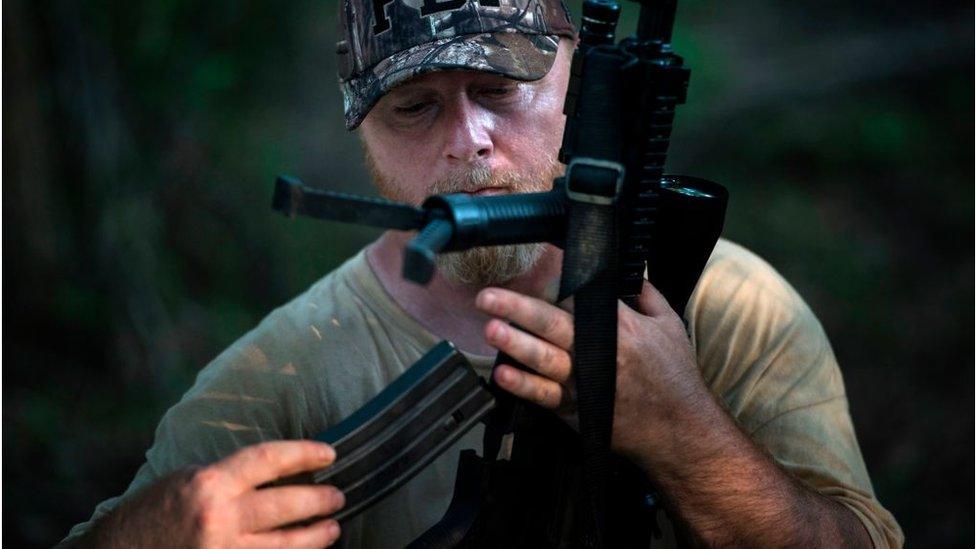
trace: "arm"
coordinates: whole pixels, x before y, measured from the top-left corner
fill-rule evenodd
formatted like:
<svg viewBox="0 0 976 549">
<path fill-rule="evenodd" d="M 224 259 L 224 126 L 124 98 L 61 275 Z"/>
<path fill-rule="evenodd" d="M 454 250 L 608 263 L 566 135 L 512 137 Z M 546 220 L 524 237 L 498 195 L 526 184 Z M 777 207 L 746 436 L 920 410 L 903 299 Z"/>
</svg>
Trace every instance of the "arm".
<svg viewBox="0 0 976 549">
<path fill-rule="evenodd" d="M 616 450 L 641 466 L 662 489 L 672 515 L 696 541 L 710 544 L 765 543 L 832 544 L 839 541 L 869 547 L 872 541 L 854 513 L 841 504 L 794 480 L 742 433 L 710 393 L 696 363 L 680 320 L 657 292 L 647 285 L 641 297 L 642 314 L 621 306 L 617 391 L 613 443 Z M 539 375 L 526 374 L 510 367 L 499 367 L 495 380 L 508 391 L 558 411 L 571 410 L 572 385 L 569 353 L 572 343 L 572 319 L 569 314 L 543 302 L 503 290 L 491 289 L 479 296 L 478 305 L 488 314 L 512 321 L 527 329 L 524 333 L 495 320 L 486 327 L 487 341 L 534 369 Z"/>
<path fill-rule="evenodd" d="M 671 434 L 661 433 L 655 440 L 673 440 L 676 444 L 670 447 L 665 444 L 636 452 L 637 461 L 661 489 L 672 516 L 697 545 L 741 546 L 872 547 L 872 542 L 863 524 L 848 508 L 806 486 L 780 468 L 773 459 L 746 436 L 710 394 L 694 404 L 695 411 L 674 418 L 674 430 Z M 680 439 L 672 436 L 674 432 L 682 433 Z"/>
<path fill-rule="evenodd" d="M 77 543 L 81 547 L 115 548 L 130 547 L 264 547 L 268 546 L 319 547 L 334 544 L 340 533 L 338 522 L 321 518 L 339 510 L 344 504 L 343 494 L 331 486 L 287 486 L 259 489 L 260 485 L 284 476 L 324 467 L 335 461 L 335 451 L 326 444 L 308 441 L 276 441 L 249 446 L 210 466 L 181 469 L 155 482 L 126 503 L 96 522 Z M 297 521 L 317 521 L 286 529 L 279 528 Z"/>
<path fill-rule="evenodd" d="M 304 418 L 321 416 L 320 410 L 308 411 L 305 392 L 315 378 L 304 357 L 306 347 L 298 335 L 311 332 L 305 323 L 303 333 L 293 327 L 296 307 L 284 307 L 268 317 L 254 330 L 230 346 L 198 374 L 196 382 L 163 417 L 156 428 L 153 444 L 146 453 L 146 459 L 123 494 L 99 503 L 90 519 L 73 527 L 60 546 L 75 546 L 81 540 L 97 546 L 121 545 L 130 536 L 142 536 L 152 540 L 152 546 L 166 541 L 178 546 L 181 537 L 193 534 L 188 528 L 200 515 L 209 516 L 208 507 L 219 500 L 205 500 L 210 494 L 226 503 L 238 498 L 242 510 L 249 505 L 244 493 L 261 494 L 254 499 L 265 500 L 264 495 L 279 489 L 254 491 L 259 482 L 231 489 L 229 483 L 236 482 L 235 468 L 227 469 L 231 457 L 246 449 L 270 455 L 256 468 L 271 480 L 290 467 L 288 445 L 305 443 L 271 442 L 304 438 Z M 296 497 L 303 500 L 316 496 L 302 493 Z M 328 491 L 312 491 L 322 496 Z M 214 493 L 215 487 L 225 492 Z"/>
</svg>

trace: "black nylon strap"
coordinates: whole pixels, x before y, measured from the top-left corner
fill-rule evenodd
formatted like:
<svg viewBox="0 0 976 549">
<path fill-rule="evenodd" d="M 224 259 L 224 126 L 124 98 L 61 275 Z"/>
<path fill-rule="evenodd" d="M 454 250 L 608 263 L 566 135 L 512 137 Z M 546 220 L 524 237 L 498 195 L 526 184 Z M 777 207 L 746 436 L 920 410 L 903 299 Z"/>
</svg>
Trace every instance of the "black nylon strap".
<svg viewBox="0 0 976 549">
<path fill-rule="evenodd" d="M 612 472 L 610 447 L 613 422 L 616 373 L 617 323 L 617 301 L 615 287 L 617 277 L 616 206 L 573 202 L 563 264 L 562 295 L 574 294 L 574 331 L 573 367 L 576 379 L 578 413 L 583 451 L 584 475 L 591 516 L 584 545 L 591 547 L 605 547 L 607 495 Z"/>
<path fill-rule="evenodd" d="M 574 71 L 581 76 L 580 95 L 592 99 L 578 105 L 572 114 L 576 131 L 561 153 L 569 161 L 565 180 L 570 206 L 559 299 L 574 296 L 574 337 L 573 366 L 577 389 L 576 397 L 583 457 L 583 478 L 588 505 L 583 545 L 589 547 L 608 547 L 607 517 L 608 495 L 612 472 L 610 445 L 612 434 L 616 373 L 617 323 L 616 283 L 618 276 L 617 200 L 623 179 L 623 117 L 619 100 L 622 96 L 621 65 L 627 60 L 616 50 L 596 46 L 579 49 L 574 57 Z"/>
</svg>

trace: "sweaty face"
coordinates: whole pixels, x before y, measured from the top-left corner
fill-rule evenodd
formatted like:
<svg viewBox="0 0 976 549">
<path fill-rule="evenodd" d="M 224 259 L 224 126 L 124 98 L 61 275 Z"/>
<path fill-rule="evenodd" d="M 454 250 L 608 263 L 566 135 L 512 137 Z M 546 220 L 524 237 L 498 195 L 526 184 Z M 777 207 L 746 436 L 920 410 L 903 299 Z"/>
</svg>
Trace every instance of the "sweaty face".
<svg viewBox="0 0 976 549">
<path fill-rule="evenodd" d="M 556 161 L 564 124 L 562 110 L 573 44 L 564 40 L 554 65 L 547 76 L 535 82 L 520 82 L 494 75 L 469 71 L 450 71 L 431 73 L 414 78 L 384 96 L 363 122 L 361 135 L 369 168 L 382 196 L 419 205 L 428 196 L 440 193 L 463 192 L 485 194 L 536 192 L 550 189 L 554 178 L 562 174 L 563 166 Z M 542 244 L 484 248 L 439 256 L 441 273 L 456 282 L 478 286 L 503 284 L 530 270 L 542 253 Z"/>
</svg>

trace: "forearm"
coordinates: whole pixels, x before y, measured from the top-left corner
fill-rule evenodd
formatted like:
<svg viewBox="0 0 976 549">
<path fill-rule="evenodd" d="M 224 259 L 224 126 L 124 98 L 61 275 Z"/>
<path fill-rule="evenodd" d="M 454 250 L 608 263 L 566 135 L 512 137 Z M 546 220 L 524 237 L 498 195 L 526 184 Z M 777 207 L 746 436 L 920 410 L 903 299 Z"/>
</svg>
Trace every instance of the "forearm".
<svg viewBox="0 0 976 549">
<path fill-rule="evenodd" d="M 341 533 L 336 520 L 320 520 L 340 510 L 345 502 L 343 494 L 332 486 L 312 485 L 294 485 L 263 488 L 270 481 L 304 472 L 322 469 L 332 464 L 337 456 L 332 448 L 320 442 L 302 440 L 269 441 L 243 448 L 219 461 L 203 467 L 189 467 L 175 472 L 152 485 L 123 506 L 97 522 L 79 545 L 93 547 L 171 547 L 310 546 L 321 547 L 333 544 Z"/>
<path fill-rule="evenodd" d="M 180 544 L 177 534 L 185 531 L 184 525 L 173 523 L 185 514 L 175 508 L 181 505 L 174 491 L 185 482 L 185 478 L 189 475 L 189 471 L 180 471 L 154 483 L 106 515 L 97 520 L 74 546 L 84 548 L 97 548 L 102 549 L 127 547 L 170 546 L 174 547 Z"/>
<path fill-rule="evenodd" d="M 701 402 L 693 416 L 679 420 L 682 428 L 669 431 L 675 435 L 660 442 L 639 458 L 640 464 L 661 489 L 672 516 L 694 543 L 711 546 L 736 546 L 871 547 L 872 543 L 862 523 L 847 507 L 818 493 L 787 474 L 740 430 L 729 416 L 709 395 L 708 402 Z"/>
</svg>

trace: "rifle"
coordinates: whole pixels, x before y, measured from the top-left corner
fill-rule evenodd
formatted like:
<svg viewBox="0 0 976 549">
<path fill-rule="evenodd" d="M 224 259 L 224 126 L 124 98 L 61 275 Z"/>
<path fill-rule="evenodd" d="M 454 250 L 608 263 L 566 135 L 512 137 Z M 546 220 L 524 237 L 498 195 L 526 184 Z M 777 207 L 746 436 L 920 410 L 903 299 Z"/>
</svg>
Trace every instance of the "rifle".
<svg viewBox="0 0 976 549">
<path fill-rule="evenodd" d="M 341 457 L 332 467 L 290 481 L 329 483 L 346 492 L 347 506 L 334 517 L 345 521 L 406 482 L 480 421 L 486 425 L 482 456 L 469 449 L 461 454 L 454 497 L 444 518 L 410 547 L 648 547 L 658 497 L 635 467 L 610 453 L 615 385 L 617 299 L 634 306 L 646 267 L 649 278 L 676 311 L 682 313 L 722 229 L 728 194 L 722 186 L 702 179 L 662 174 L 677 104 L 684 103 L 690 72 L 669 46 L 677 0 L 638 0 L 641 6 L 637 35 L 614 44 L 620 5 L 608 0 L 586 0 L 564 109 L 567 119 L 559 160 L 568 167 L 549 192 L 499 196 L 439 195 L 428 198 L 421 207 L 313 189 L 286 175 L 277 179 L 272 207 L 290 216 L 301 215 L 418 232 L 406 247 L 402 276 L 423 285 L 433 277 L 436 254 L 492 245 L 548 242 L 565 249 L 559 299 L 575 296 L 575 337 L 573 365 L 577 380 L 580 429 L 578 435 L 545 410 L 516 399 L 479 378 L 461 354 L 448 342 L 442 342 L 356 413 L 314 438 L 335 445 Z M 511 460 L 497 460 L 503 436 L 514 436 Z M 515 363 L 501 355 L 496 362 Z"/>
</svg>

